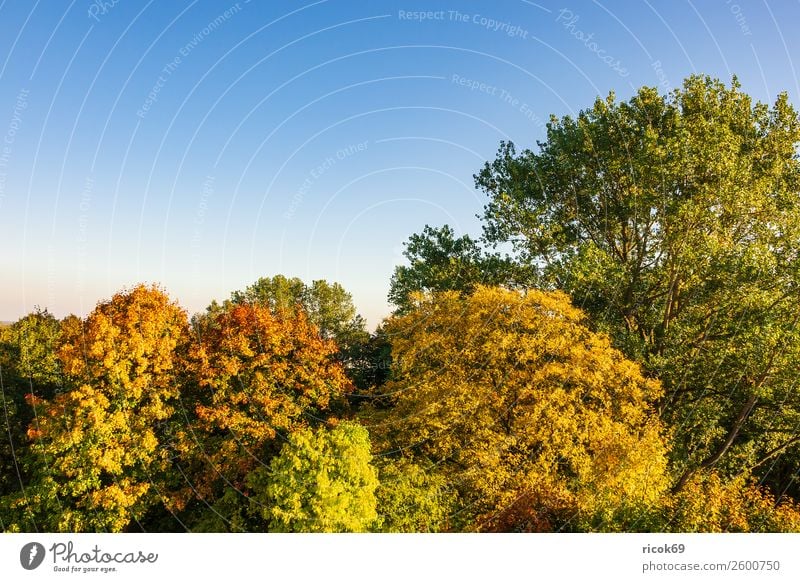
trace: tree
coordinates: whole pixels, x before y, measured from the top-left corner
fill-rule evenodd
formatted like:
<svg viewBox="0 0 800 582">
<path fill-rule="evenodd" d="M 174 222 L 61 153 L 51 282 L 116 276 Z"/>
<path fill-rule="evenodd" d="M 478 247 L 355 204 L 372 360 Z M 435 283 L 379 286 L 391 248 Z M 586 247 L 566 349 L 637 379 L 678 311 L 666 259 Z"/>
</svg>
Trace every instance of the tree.
<svg viewBox="0 0 800 582">
<path fill-rule="evenodd" d="M 144 514 L 148 507 L 160 501 L 156 485 L 157 475 L 168 468 L 168 456 L 162 445 L 161 425 L 169 419 L 178 395 L 176 350 L 186 340 L 187 315 L 158 288 L 140 285 L 98 305 L 84 322 L 70 320 L 63 331 L 63 342 L 58 357 L 72 389 L 58 394 L 50 402 L 32 394 L 28 400 L 38 413 L 28 432 L 37 472 L 34 481 L 24 493 L 11 500 L 10 506 L 21 515 L 11 528 L 53 531 L 121 531 Z"/>
<path fill-rule="evenodd" d="M 800 121 L 783 93 L 772 106 L 752 102 L 735 79 L 730 87 L 709 78 L 691 77 L 668 97 L 645 87 L 627 102 L 618 102 L 612 94 L 574 118 L 552 118 L 538 153 L 527 150 L 517 154 L 513 144 L 502 144 L 497 157 L 476 176 L 476 184 L 490 196 L 485 213 L 485 235 L 492 243 L 513 243 L 520 261 L 536 268 L 543 285 L 568 291 L 574 303 L 587 311 L 595 327 L 610 334 L 619 348 L 642 363 L 647 373 L 661 378 L 666 391 L 659 408 L 663 417 L 676 431 L 672 462 L 679 476 L 675 488 L 679 491 L 696 472 L 716 468 L 731 476 L 757 467 L 776 490 L 783 491 L 798 462 L 800 401 L 795 394 L 796 370 L 800 360 L 800 254 L 800 162 L 797 155 Z"/>
<path fill-rule="evenodd" d="M 365 321 L 357 313 L 350 294 L 338 283 L 331 284 L 324 280 L 314 280 L 309 287 L 299 279 L 278 275 L 271 278 L 267 277 L 260 279 L 243 291 L 234 291 L 229 302 L 235 305 L 247 303 L 265 305 L 275 314 L 283 316 L 293 314 L 300 308 L 312 323 L 317 326 L 321 335 L 326 339 L 334 339 L 343 350 L 368 336 L 365 331 Z"/>
<path fill-rule="evenodd" d="M 309 286 L 297 278 L 288 278 L 282 275 L 261 278 L 243 291 L 233 291 L 230 300 L 225 302 L 222 307 L 212 305 L 211 310 L 249 303 L 266 306 L 278 317 L 294 317 L 300 310 L 316 326 L 323 338 L 333 340 L 337 346 L 337 359 L 343 364 L 350 379 L 360 388 L 367 388 L 362 383 L 366 380 L 365 369 L 369 350 L 370 335 L 366 330 L 365 320 L 357 312 L 352 300 L 352 296 L 338 283 L 329 283 L 324 280 L 314 280 Z"/>
<path fill-rule="evenodd" d="M 348 363 L 348 374 L 357 389 L 350 395 L 351 410 L 359 411 L 365 406 L 370 407 L 381 402 L 382 387 L 389 378 L 391 371 L 391 342 L 381 324 L 365 343 L 361 344 L 358 350 L 354 352 L 354 356 Z"/>
<path fill-rule="evenodd" d="M 49 399 L 60 390 L 63 384 L 63 378 L 57 357 L 60 323 L 49 311 L 38 309 L 7 327 L 0 328 L 0 429 L 5 438 L 0 438 L 0 497 L 11 492 L 21 493 L 28 484 L 30 477 L 27 471 L 28 457 L 26 432 L 29 424 L 34 419 L 34 412 L 25 399 L 27 394 Z"/>
<path fill-rule="evenodd" d="M 29 385 L 48 387 L 55 390 L 63 381 L 57 355 L 58 341 L 60 333 L 60 322 L 45 309 L 36 308 L 34 311 L 6 328 L 0 328 L 0 335 L 3 347 L 0 353 L 6 374 L 23 380 Z"/>
<path fill-rule="evenodd" d="M 450 290 L 469 293 L 479 284 L 490 285 L 524 285 L 529 282 L 530 276 L 523 267 L 497 254 L 484 251 L 479 243 L 466 234 L 456 239 L 453 229 L 447 225 L 437 229 L 426 225 L 422 233 L 412 235 L 405 244 L 404 255 L 410 263 L 396 267 L 392 277 L 388 300 L 402 313 L 410 308 L 410 296 L 415 292 L 443 291 Z"/>
<path fill-rule="evenodd" d="M 249 487 L 254 491 L 252 508 L 270 523 L 270 532 L 367 532 L 377 519 L 375 491 L 378 485 L 377 470 L 372 466 L 369 435 L 365 428 L 354 422 L 342 422 L 330 429 L 321 427 L 315 431 L 306 429 L 295 432 L 272 461 L 269 468 L 256 469 L 248 478 Z"/>
<path fill-rule="evenodd" d="M 337 350 L 333 341 L 322 338 L 316 326 L 299 310 L 291 317 L 278 317 L 265 305 L 245 303 L 231 306 L 206 320 L 189 350 L 187 361 L 190 382 L 184 401 L 187 413 L 186 426 L 178 431 L 181 471 L 189 480 L 173 500 L 175 510 L 184 510 L 190 502 L 203 507 L 221 502 L 227 509 L 216 509 L 234 530 L 261 527 L 256 523 L 250 524 L 244 516 L 235 524 L 230 524 L 233 514 L 242 515 L 250 492 L 247 483 L 248 475 L 279 453 L 282 443 L 295 432 L 325 421 L 334 402 L 342 401 L 351 388 L 341 365 L 334 360 Z"/>
<path fill-rule="evenodd" d="M 372 430 L 383 451 L 413 451 L 415 457 L 435 465 L 459 493 L 456 529 L 493 529 L 506 510 L 524 501 L 523 517 L 504 526 L 508 530 L 603 529 L 624 528 L 623 512 L 656 505 L 666 485 L 665 450 L 661 426 L 650 405 L 662 394 L 658 382 L 643 378 L 637 365 L 625 359 L 604 336 L 588 331 L 583 314 L 561 293 L 532 290 L 527 293 L 480 286 L 468 297 L 455 292 L 413 296 L 414 308 L 405 315 L 390 319 L 386 328 L 393 336 L 394 378 L 385 388 L 394 395 L 395 406 Z"/>
</svg>

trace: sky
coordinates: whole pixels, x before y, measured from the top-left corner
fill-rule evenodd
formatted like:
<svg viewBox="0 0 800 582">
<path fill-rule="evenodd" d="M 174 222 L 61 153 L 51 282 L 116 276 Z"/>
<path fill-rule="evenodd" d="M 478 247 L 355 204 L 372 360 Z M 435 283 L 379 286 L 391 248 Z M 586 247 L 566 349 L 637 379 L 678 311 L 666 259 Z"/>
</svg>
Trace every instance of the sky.
<svg viewBox="0 0 800 582">
<path fill-rule="evenodd" d="M 59 315 L 87 314 L 98 302 L 135 283 L 159 283 L 192 314 L 265 276 L 282 275 L 341 282 L 372 327 L 391 311 L 386 299 L 392 272 L 402 261 L 403 242 L 426 225 L 450 224 L 459 234 L 480 235 L 485 194 L 475 189 L 473 177 L 495 154 L 502 139 L 535 150 L 550 116 L 574 115 L 611 91 L 624 100 L 645 84 L 670 92 L 690 74 L 707 74 L 727 82 L 735 75 L 753 98 L 771 103 L 782 90 L 800 106 L 799 0 L 772 2 L 742 0 L 607 2 L 500 0 L 491 1 L 224 1 L 150 2 L 127 0 L 4 0 L 0 10 L 0 321 L 14 321 L 37 306 Z"/>
</svg>

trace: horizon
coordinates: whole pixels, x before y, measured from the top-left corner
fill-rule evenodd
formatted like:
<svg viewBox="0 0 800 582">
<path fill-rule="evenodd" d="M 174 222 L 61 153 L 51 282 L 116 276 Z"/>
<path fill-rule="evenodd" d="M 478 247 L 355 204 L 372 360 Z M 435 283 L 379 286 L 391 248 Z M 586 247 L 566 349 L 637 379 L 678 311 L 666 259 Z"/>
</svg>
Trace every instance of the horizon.
<svg viewBox="0 0 800 582">
<path fill-rule="evenodd" d="M 800 4 L 665 4 L 520 2 L 458 5 L 384 1 L 361 5 L 333 0 L 263 5 L 242 0 L 225 4 L 198 3 L 152 7 L 117 2 L 53 5 L 2 4 L 0 83 L 0 224 L 5 250 L 0 256 L 0 321 L 14 322 L 39 305 L 60 318 L 70 313 L 83 316 L 124 287 L 155 282 L 191 314 L 263 277 L 278 275 L 341 283 L 372 330 L 391 311 L 386 298 L 392 271 L 402 260 L 402 244 L 426 225 L 450 224 L 458 234 L 480 235 L 479 215 L 487 198 L 473 187 L 472 175 L 493 158 L 502 139 L 534 150 L 549 116 L 573 115 L 613 91 L 622 102 L 642 86 L 655 86 L 664 94 L 692 74 L 709 75 L 729 84 L 734 74 L 753 99 L 770 103 L 784 90 L 795 107 L 800 103 L 800 84 L 792 55 L 800 54 L 800 39 L 783 31 L 800 17 Z"/>
</svg>

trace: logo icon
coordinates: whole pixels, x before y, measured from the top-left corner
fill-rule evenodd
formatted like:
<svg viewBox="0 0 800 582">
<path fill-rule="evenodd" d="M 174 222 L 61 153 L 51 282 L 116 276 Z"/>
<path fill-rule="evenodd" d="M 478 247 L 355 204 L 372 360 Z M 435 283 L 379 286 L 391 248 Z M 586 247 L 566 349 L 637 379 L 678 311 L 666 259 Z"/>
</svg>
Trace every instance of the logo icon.
<svg viewBox="0 0 800 582">
<path fill-rule="evenodd" d="M 24 545 L 20 552 L 20 562 L 23 568 L 27 570 L 33 570 L 40 566 L 45 557 L 45 549 L 43 545 L 37 542 L 32 542 Z"/>
</svg>

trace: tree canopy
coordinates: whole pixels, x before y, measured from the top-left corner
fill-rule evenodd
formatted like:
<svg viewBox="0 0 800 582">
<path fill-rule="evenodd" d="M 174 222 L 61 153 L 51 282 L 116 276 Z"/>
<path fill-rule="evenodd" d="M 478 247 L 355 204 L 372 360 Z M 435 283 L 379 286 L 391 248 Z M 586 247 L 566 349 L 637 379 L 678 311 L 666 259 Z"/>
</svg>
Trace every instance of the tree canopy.
<svg viewBox="0 0 800 582">
<path fill-rule="evenodd" d="M 625 354 L 641 362 L 648 374 L 660 378 L 666 391 L 658 406 L 664 419 L 676 429 L 672 460 L 681 475 L 675 486 L 680 489 L 693 472 L 718 466 L 732 474 L 763 466 L 779 452 L 797 455 L 800 403 L 795 388 L 799 351 L 800 275 L 800 163 L 797 156 L 800 120 L 783 93 L 771 107 L 751 100 L 734 80 L 730 86 L 698 75 L 667 96 L 645 87 L 627 102 L 618 102 L 613 94 L 574 117 L 552 118 L 538 152 L 516 151 L 512 143 L 503 143 L 497 157 L 476 176 L 476 184 L 490 196 L 484 218 L 487 241 L 514 244 L 517 260 L 537 268 L 540 285 L 568 291 L 574 303 L 587 311 L 595 328 L 608 332 Z M 765 478 L 779 490 L 785 487 L 793 469 L 775 467 Z"/>
<path fill-rule="evenodd" d="M 153 477 L 166 468 L 167 458 L 161 444 L 160 425 L 171 416 L 179 391 L 177 380 L 179 347 L 186 339 L 188 324 L 186 313 L 157 288 L 140 285 L 98 305 L 82 325 L 65 326 L 64 339 L 57 356 L 71 388 L 48 401 L 31 393 L 28 401 L 38 412 L 28 431 L 37 478 L 27 489 L 14 497 L 10 505 L 18 510 L 16 527 L 42 529 L 49 531 L 120 531 L 145 513 L 148 507 L 159 500 Z"/>
<path fill-rule="evenodd" d="M 242 291 L 234 291 L 229 302 L 236 305 L 245 304 L 259 304 L 269 308 L 272 312 L 278 315 L 295 314 L 299 308 L 317 328 L 324 338 L 335 340 L 339 346 L 345 348 L 362 339 L 365 334 L 365 322 L 357 312 L 352 300 L 352 296 L 338 283 L 329 283 L 324 280 L 314 280 L 309 286 L 297 278 L 288 278 L 282 275 L 271 277 L 263 277 Z"/>
<path fill-rule="evenodd" d="M 508 510 L 523 502 L 527 508 L 513 528 L 545 530 L 567 527 L 572 520 L 603 520 L 604 513 L 655 504 L 666 486 L 665 461 L 666 447 L 660 423 L 653 413 L 652 403 L 661 395 L 660 383 L 643 378 L 638 367 L 612 348 L 608 339 L 586 329 L 584 316 L 562 293 L 534 291 L 526 293 L 480 286 L 469 297 L 453 292 L 413 296 L 415 309 L 386 324 L 394 339 L 395 377 L 385 388 L 395 395 L 394 406 L 384 420 L 386 450 L 411 450 L 423 459 L 428 459 L 457 486 L 462 505 L 459 519 L 475 520 L 470 528 L 487 529 Z"/>
<path fill-rule="evenodd" d="M 254 507 L 268 521 L 270 531 L 283 532 L 366 532 L 377 522 L 375 491 L 378 485 L 377 471 L 372 464 L 369 434 L 365 428 L 356 423 L 343 422 L 330 429 L 322 427 L 314 431 L 307 429 L 298 431 L 289 438 L 278 456 L 273 459 L 269 469 L 263 468 L 252 473 L 248 479 L 250 486 L 256 493 L 252 496 Z"/>
<path fill-rule="evenodd" d="M 413 292 L 454 291 L 469 293 L 479 284 L 488 285 L 523 285 L 529 282 L 531 275 L 527 268 L 496 253 L 490 253 L 479 242 L 467 235 L 456 238 L 453 229 L 447 225 L 439 228 L 434 228 L 426 225 L 421 234 L 413 234 L 405 244 L 404 254 L 409 264 L 396 266 L 390 284 L 389 299 L 399 313 L 411 308 L 410 298 Z"/>
<path fill-rule="evenodd" d="M 186 419 L 179 423 L 178 440 L 184 472 L 189 478 L 176 500 L 176 508 L 181 509 L 198 494 L 210 505 L 226 493 L 236 492 L 238 503 L 246 503 L 248 475 L 262 464 L 267 463 L 280 450 L 282 441 L 298 430 L 319 424 L 328 415 L 333 404 L 352 389 L 341 365 L 334 358 L 337 348 L 333 341 L 321 337 L 317 328 L 301 311 L 289 318 L 278 317 L 265 305 L 242 303 L 213 315 L 199 330 L 198 338 L 190 347 L 187 358 L 188 383 L 185 393 Z"/>
</svg>

